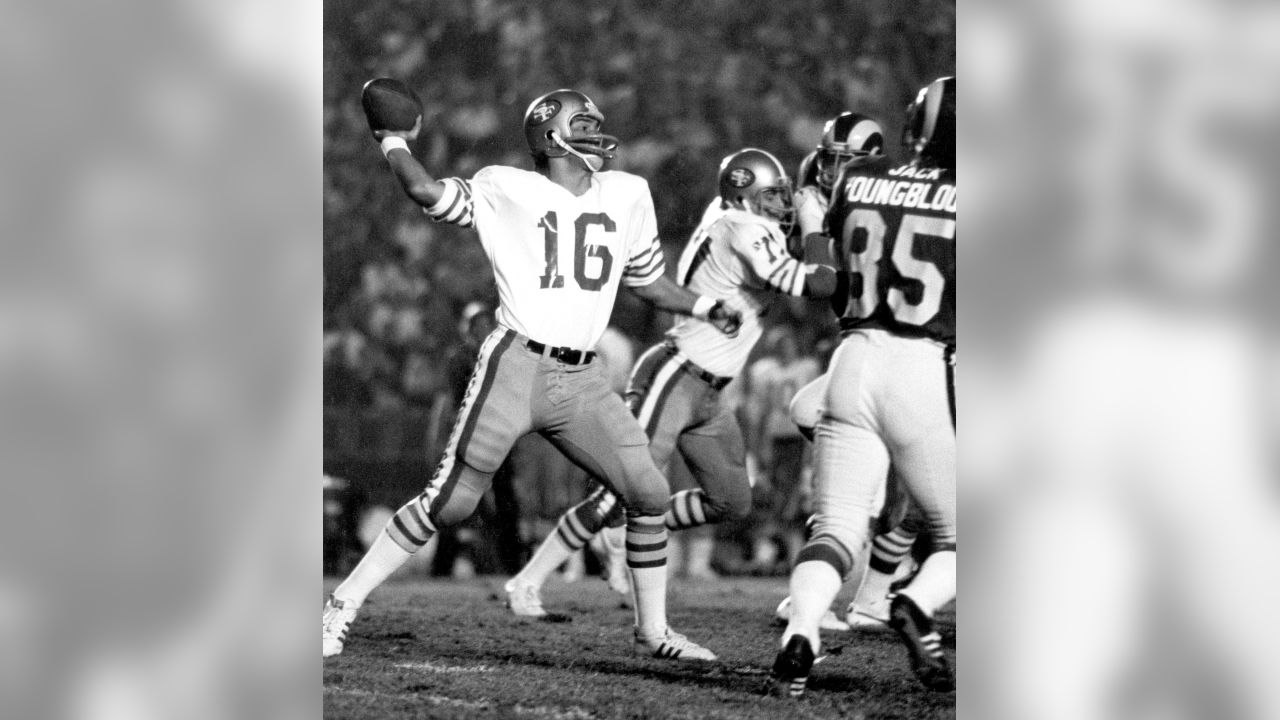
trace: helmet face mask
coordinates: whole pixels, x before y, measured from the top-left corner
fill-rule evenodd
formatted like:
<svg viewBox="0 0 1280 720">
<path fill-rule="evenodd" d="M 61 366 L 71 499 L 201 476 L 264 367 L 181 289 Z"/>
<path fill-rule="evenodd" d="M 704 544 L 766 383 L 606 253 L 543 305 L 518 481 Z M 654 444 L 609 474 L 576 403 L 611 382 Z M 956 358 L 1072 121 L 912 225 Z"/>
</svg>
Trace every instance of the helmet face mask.
<svg viewBox="0 0 1280 720">
<path fill-rule="evenodd" d="M 823 190 L 830 192 L 841 167 L 847 163 L 862 158 L 881 155 L 884 145 L 883 130 L 877 121 L 867 116 L 846 111 L 825 124 L 822 138 L 817 146 L 815 161 L 817 182 Z"/>
<path fill-rule="evenodd" d="M 573 90 L 561 89 L 546 94 L 534 100 L 525 112 L 523 124 L 530 152 L 536 158 L 562 157 L 572 155 L 578 157 L 590 171 L 598 171 L 603 165 L 603 160 L 615 157 L 615 151 L 619 143 L 616 137 L 599 132 L 605 117 L 586 95 Z M 592 122 L 588 123 L 581 122 L 584 118 Z"/>
<path fill-rule="evenodd" d="M 791 183 L 782 166 L 772 154 L 760 149 L 747 148 L 724 158 L 719 170 L 719 187 L 721 200 L 730 206 L 739 208 L 778 223 L 784 234 L 788 234 L 795 221 L 795 211 Z"/>
</svg>

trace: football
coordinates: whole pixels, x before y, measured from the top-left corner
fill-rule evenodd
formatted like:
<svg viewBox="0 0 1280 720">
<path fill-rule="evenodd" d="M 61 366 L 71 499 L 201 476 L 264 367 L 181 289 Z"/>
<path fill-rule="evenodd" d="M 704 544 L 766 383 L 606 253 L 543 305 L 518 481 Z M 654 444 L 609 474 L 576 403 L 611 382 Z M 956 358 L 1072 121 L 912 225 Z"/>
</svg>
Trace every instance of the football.
<svg viewBox="0 0 1280 720">
<path fill-rule="evenodd" d="M 363 86 L 361 95 L 362 105 L 371 130 L 385 130 L 404 131 L 411 130 L 421 113 L 421 104 L 416 94 L 403 82 L 390 78 L 376 78 L 369 81 Z"/>
</svg>

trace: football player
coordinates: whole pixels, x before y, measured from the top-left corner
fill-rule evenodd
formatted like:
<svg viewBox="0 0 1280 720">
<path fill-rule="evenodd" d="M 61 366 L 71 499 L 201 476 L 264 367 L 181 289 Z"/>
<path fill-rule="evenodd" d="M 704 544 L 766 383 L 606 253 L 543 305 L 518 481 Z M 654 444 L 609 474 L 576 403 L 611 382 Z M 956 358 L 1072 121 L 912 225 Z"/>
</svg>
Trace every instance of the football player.
<svg viewBox="0 0 1280 720">
<path fill-rule="evenodd" d="M 741 312 L 742 322 L 737 336 L 727 336 L 696 317 L 681 321 L 639 358 L 632 372 L 627 393 L 628 404 L 649 437 L 652 457 L 664 469 L 678 450 L 700 487 L 671 495 L 664 518 L 666 529 L 677 530 L 745 517 L 751 509 L 751 490 L 746 470 L 743 434 L 737 419 L 721 397 L 721 390 L 740 373 L 763 331 L 760 318 L 775 295 L 825 297 L 847 292 L 832 267 L 803 264 L 786 251 L 786 238 L 794 217 L 790 182 L 777 158 L 762 150 L 747 148 L 725 157 L 718 172 L 719 202 L 714 212 L 708 211 L 681 254 L 678 273 L 680 283 L 696 293 L 714 295 Z M 517 615 L 545 616 L 538 590 L 550 573 L 608 523 L 617 500 L 603 487 L 561 517 L 556 530 L 543 542 L 528 564 L 506 584 L 510 606 Z"/>
<path fill-rule="evenodd" d="M 824 262 L 831 262 L 830 238 L 826 233 L 825 223 L 833 185 L 840 170 L 846 166 L 858 166 L 881 159 L 884 149 L 884 132 L 879 122 L 866 115 L 845 111 L 828 121 L 815 149 L 802 160 L 797 171 L 796 184 L 797 219 L 804 258 Z M 825 389 L 826 375 L 824 374 L 795 393 L 790 406 L 791 417 L 803 435 L 811 442 L 820 413 L 820 400 Z M 847 631 L 852 626 L 877 625 L 875 621 L 855 611 L 847 612 L 847 621 L 842 621 L 829 609 L 819 622 L 822 630 Z M 782 622 L 789 621 L 791 598 L 787 596 L 775 610 L 775 617 Z M 843 309 L 843 299 L 836 303 Z M 812 521 L 805 526 L 811 529 Z"/>
<path fill-rule="evenodd" d="M 821 137 L 815 149 L 803 159 L 797 172 L 795 193 L 799 236 L 804 250 L 802 257 L 830 262 L 824 224 L 830 201 L 832 187 L 840 169 L 850 163 L 859 163 L 881 155 L 884 148 L 883 129 L 877 121 L 865 115 L 851 112 L 843 112 L 826 123 Z"/>
<path fill-rule="evenodd" d="M 602 170 L 605 159 L 613 157 L 618 139 L 601 133 L 604 116 L 586 95 L 566 88 L 535 98 L 524 114 L 523 127 L 534 170 L 489 165 L 469 179 L 434 179 L 407 148 L 421 127 L 421 116 L 409 132 L 375 131 L 374 135 L 403 191 L 433 219 L 475 229 L 494 271 L 498 292 L 497 327 L 485 340 L 440 463 L 423 492 L 400 508 L 351 574 L 334 590 L 323 611 L 323 656 L 340 654 L 348 628 L 366 597 L 442 527 L 469 517 L 517 438 L 534 430 L 616 492 L 627 509 L 627 561 L 632 571 L 636 652 L 660 658 L 714 660 L 716 655 L 668 628 L 666 617 L 666 525 L 668 484 L 648 453 L 646 434 L 609 386 L 593 351 L 610 318 L 618 288 L 624 285 L 659 309 L 695 317 L 712 333 L 736 332 L 740 315 L 715 299 L 686 290 L 666 277 L 652 199 L 646 181 L 631 174 Z"/>
<path fill-rule="evenodd" d="M 790 577 L 792 610 L 773 668 L 775 691 L 795 697 L 802 695 L 820 643 L 819 622 L 846 578 L 856 581 L 870 543 L 871 524 L 883 507 L 889 469 L 920 511 L 934 548 L 913 580 L 890 601 L 889 623 L 906 645 L 914 673 L 929 689 L 954 690 L 954 677 L 931 618 L 938 609 L 955 598 L 955 440 L 952 354 L 955 346 L 955 78 L 945 76 L 922 88 L 909 108 L 903 138 L 914 158 L 906 165 L 877 164 L 845 170 L 834 185 L 828 221 L 840 269 L 851 276 L 841 318 L 842 340 L 832 359 L 817 433 L 814 531 Z"/>
</svg>

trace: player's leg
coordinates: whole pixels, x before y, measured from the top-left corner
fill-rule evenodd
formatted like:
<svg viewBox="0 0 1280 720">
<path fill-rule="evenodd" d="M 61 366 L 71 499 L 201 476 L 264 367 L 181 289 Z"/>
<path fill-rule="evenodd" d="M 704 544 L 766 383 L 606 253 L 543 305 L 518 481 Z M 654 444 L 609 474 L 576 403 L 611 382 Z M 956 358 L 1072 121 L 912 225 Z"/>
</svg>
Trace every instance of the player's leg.
<svg viewBox="0 0 1280 720">
<path fill-rule="evenodd" d="M 802 694 L 813 656 L 820 651 L 819 625 L 846 579 L 858 580 L 871 534 L 871 526 L 883 502 L 883 488 L 889 465 L 889 453 L 868 415 L 866 397 L 873 379 L 867 371 L 870 346 L 859 333 L 844 340 L 832 360 L 831 378 L 826 395 L 826 411 L 817 429 L 814 532 L 798 556 L 790 577 L 791 617 L 781 637 L 782 650 L 775 661 L 774 674 L 778 690 L 793 697 Z"/>
<path fill-rule="evenodd" d="M 812 442 L 815 438 L 816 428 L 821 418 L 823 410 L 823 400 L 829 375 L 823 374 L 800 389 L 793 397 L 789 407 L 792 421 L 806 439 Z"/>
<path fill-rule="evenodd" d="M 687 403 L 679 400 L 681 393 L 673 392 L 680 377 L 688 377 L 686 373 L 680 372 L 678 364 L 669 362 L 671 356 L 664 345 L 647 351 L 636 364 L 629 382 L 627 403 L 632 413 L 638 417 L 650 436 L 649 451 L 660 468 L 665 467 L 682 422 L 677 416 L 687 413 Z M 561 515 L 553 532 L 543 540 L 526 566 L 508 584 L 508 593 L 516 592 L 528 596 L 530 586 L 536 591 L 555 568 L 583 547 L 612 520 L 620 518 L 623 511 L 618 506 L 618 497 L 602 485 L 584 500 Z"/>
<path fill-rule="evenodd" d="M 910 553 L 919 533 L 922 520 L 913 505 L 906 518 L 888 531 L 877 534 L 873 540 L 867 569 L 847 610 L 846 620 L 851 627 L 869 629 L 886 629 L 889 617 L 890 589 L 903 562 Z M 891 469 L 889 483 L 892 487 L 896 482 Z"/>
<path fill-rule="evenodd" d="M 558 419 L 546 428 L 548 438 L 569 457 L 597 477 L 622 499 L 627 509 L 626 545 L 628 566 L 631 572 L 636 624 L 637 645 L 659 657 L 708 660 L 716 659 L 713 654 L 673 632 L 667 627 L 666 608 L 667 572 L 667 530 L 663 521 L 670 488 L 650 455 L 645 433 L 618 396 L 611 392 L 597 366 L 590 365 L 567 373 L 561 381 L 563 399 L 552 412 Z"/>
<path fill-rule="evenodd" d="M 932 541 L 932 553 L 926 558 L 916 576 L 890 603 L 890 622 L 908 648 L 915 673 L 927 687 L 943 691 L 954 688 L 954 676 L 940 646 L 940 638 L 933 626 L 933 614 L 956 597 L 956 440 L 951 411 L 950 375 L 941 350 L 919 341 L 898 341 L 893 358 L 896 374 L 883 399 L 881 421 L 893 458 L 895 473 L 919 509 Z"/>
<path fill-rule="evenodd" d="M 803 436 L 811 442 L 815 440 L 815 432 L 823 412 L 823 405 L 829 374 L 825 373 L 798 390 L 790 405 L 791 418 Z M 850 629 L 847 623 L 840 620 L 832 610 L 828 609 L 824 614 L 820 622 L 820 630 L 844 631 Z M 784 624 L 790 621 L 792 598 L 787 595 L 775 610 L 775 618 Z M 810 516 L 804 526 L 805 535 L 803 539 L 806 544 L 811 537 L 815 517 Z"/>
<path fill-rule="evenodd" d="M 346 628 L 367 596 L 430 540 L 437 527 L 452 525 L 470 515 L 514 441 L 529 430 L 528 374 L 532 365 L 518 353 L 510 351 L 512 333 L 499 329 L 482 344 L 474 372 L 441 461 L 425 491 L 398 509 L 350 575 L 334 591 L 325 612 L 325 657 L 341 652 Z"/>
<path fill-rule="evenodd" d="M 509 606 L 517 616 L 541 617 L 547 614 L 542 607 L 539 591 L 549 576 L 568 559 L 585 547 L 592 537 L 603 529 L 608 518 L 620 511 L 618 497 L 601 485 L 585 499 L 561 515 L 554 529 L 538 546 L 525 566 L 505 584 Z"/>
<path fill-rule="evenodd" d="M 717 405 L 713 416 L 680 435 L 677 443 L 679 450 L 700 488 L 673 494 L 666 516 L 666 524 L 669 529 L 676 530 L 747 518 L 751 510 L 752 496 L 745 465 L 745 443 L 736 418 L 726 409 Z"/>
</svg>

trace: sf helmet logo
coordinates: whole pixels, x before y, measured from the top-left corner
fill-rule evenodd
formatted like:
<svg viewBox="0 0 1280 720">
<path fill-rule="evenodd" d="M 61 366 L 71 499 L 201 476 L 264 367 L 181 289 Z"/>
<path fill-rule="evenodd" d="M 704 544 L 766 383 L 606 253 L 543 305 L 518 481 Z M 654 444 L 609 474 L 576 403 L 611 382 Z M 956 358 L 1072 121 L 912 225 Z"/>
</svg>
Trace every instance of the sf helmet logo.
<svg viewBox="0 0 1280 720">
<path fill-rule="evenodd" d="M 560 108 L 560 104 L 553 100 L 549 100 L 536 106 L 531 114 L 532 119 L 538 124 L 544 123 L 556 114 Z"/>
<path fill-rule="evenodd" d="M 728 178 L 730 185 L 736 188 L 743 188 L 752 184 L 755 178 L 753 173 L 749 170 L 745 168 L 736 168 L 730 172 Z"/>
</svg>

